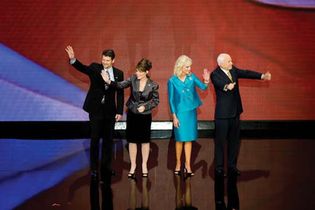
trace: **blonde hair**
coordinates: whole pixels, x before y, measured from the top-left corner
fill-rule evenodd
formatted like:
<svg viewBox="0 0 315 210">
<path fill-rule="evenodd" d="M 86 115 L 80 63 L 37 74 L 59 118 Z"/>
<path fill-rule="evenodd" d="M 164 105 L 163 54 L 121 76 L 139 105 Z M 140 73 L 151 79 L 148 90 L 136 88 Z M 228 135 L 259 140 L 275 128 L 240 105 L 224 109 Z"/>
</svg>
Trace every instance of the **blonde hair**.
<svg viewBox="0 0 315 210">
<path fill-rule="evenodd" d="M 178 78 L 181 75 L 183 67 L 186 65 L 191 65 L 192 63 L 192 59 L 185 55 L 180 55 L 182 56 L 179 56 L 175 63 L 174 70 L 174 76 L 175 74 Z"/>
</svg>

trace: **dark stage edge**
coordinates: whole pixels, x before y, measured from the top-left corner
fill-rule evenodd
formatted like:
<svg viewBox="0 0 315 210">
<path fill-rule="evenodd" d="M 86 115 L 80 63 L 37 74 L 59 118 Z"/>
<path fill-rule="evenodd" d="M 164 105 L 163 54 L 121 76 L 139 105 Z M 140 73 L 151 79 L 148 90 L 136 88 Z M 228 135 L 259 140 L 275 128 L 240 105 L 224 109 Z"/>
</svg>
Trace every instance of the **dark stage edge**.
<svg viewBox="0 0 315 210">
<path fill-rule="evenodd" d="M 64 139 L 85 138 L 89 138 L 89 122 L 85 121 L 51 121 L 31 122 L 21 121 L 19 122 L 0 122 L 1 138 L 35 139 Z M 245 121 L 241 121 L 241 138 L 272 138 L 276 139 L 281 138 L 302 138 L 315 139 L 315 132 L 312 131 L 315 129 L 315 120 L 291 121 L 251 121 L 247 120 Z M 152 124 L 152 130 L 151 135 L 152 139 L 168 139 L 172 138 L 172 121 L 154 121 Z M 213 138 L 214 132 L 214 121 L 199 121 L 198 126 L 199 138 Z M 115 128 L 115 138 L 125 138 L 125 122 L 117 122 Z"/>
</svg>

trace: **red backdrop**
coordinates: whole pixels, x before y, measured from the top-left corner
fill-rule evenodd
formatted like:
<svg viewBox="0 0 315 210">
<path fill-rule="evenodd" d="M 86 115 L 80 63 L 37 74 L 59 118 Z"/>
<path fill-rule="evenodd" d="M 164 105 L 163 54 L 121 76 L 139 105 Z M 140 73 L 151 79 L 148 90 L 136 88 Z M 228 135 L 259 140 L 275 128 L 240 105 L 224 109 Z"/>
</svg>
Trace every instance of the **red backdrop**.
<svg viewBox="0 0 315 210">
<path fill-rule="evenodd" d="M 216 56 L 221 52 L 228 52 L 232 57 L 236 66 L 245 69 L 251 69 L 263 72 L 268 71 L 272 72 L 272 82 L 242 80 L 241 85 L 241 93 L 245 111 L 241 119 L 250 120 L 292 120 L 315 119 L 315 113 L 312 109 L 315 104 L 314 94 L 315 90 L 313 65 L 315 58 L 315 15 L 314 10 L 289 9 L 266 6 L 243 0 L 220 1 L 222 0 L 201 1 L 160 0 L 151 2 L 146 0 L 75 0 L 61 1 L 35 0 L 31 1 L 17 0 L 4 1 L 0 2 L 0 39 L 2 43 L 59 75 L 85 91 L 88 87 L 88 82 L 84 75 L 76 72 L 69 66 L 64 47 L 70 43 L 74 48 L 77 56 L 83 62 L 88 64 L 93 61 L 100 61 L 100 54 L 103 49 L 110 48 L 115 49 L 117 55 L 115 65 L 119 68 L 123 69 L 128 77 L 134 70 L 135 64 L 143 57 L 147 57 L 152 60 L 153 64 L 151 75 L 160 85 L 161 102 L 154 116 L 155 120 L 170 120 L 167 98 L 167 80 L 172 74 L 175 61 L 179 55 L 186 54 L 193 59 L 193 71 L 200 77 L 205 66 L 211 70 L 216 67 Z M 204 103 L 200 109 L 199 120 L 212 120 L 214 109 L 214 92 L 212 87 L 208 91 L 200 94 Z M 130 93 L 126 90 L 126 97 Z"/>
</svg>

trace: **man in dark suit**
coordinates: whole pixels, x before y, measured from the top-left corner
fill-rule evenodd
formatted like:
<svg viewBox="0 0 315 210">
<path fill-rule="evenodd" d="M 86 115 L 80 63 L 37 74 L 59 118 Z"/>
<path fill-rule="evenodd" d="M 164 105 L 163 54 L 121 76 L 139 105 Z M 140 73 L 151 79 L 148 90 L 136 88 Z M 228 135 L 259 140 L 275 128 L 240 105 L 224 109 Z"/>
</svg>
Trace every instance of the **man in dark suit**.
<svg viewBox="0 0 315 210">
<path fill-rule="evenodd" d="M 242 78 L 253 79 L 270 80 L 272 75 L 268 72 L 264 74 L 248 70 L 242 70 L 237 68 L 233 65 L 231 57 L 225 53 L 221 53 L 217 59 L 218 66 L 211 74 L 211 80 L 214 86 L 216 94 L 215 119 L 215 136 L 214 140 L 215 146 L 215 195 L 216 209 L 226 209 L 224 201 L 224 152 L 225 142 L 227 142 L 228 185 L 228 209 L 239 209 L 238 197 L 237 192 L 232 186 L 236 186 L 236 178 L 239 173 L 239 171 L 236 166 L 240 143 L 240 115 L 243 111 L 239 88 L 238 78 Z"/>
<path fill-rule="evenodd" d="M 121 119 L 123 113 L 124 95 L 123 90 L 118 90 L 106 84 L 102 77 L 102 74 L 108 74 L 112 81 L 123 81 L 123 72 L 113 66 L 115 59 L 115 54 L 113 50 L 104 50 L 102 54 L 101 64 L 97 63 L 93 63 L 88 66 L 82 64 L 79 60 L 75 58 L 74 50 L 70 45 L 65 48 L 70 60 L 70 63 L 74 68 L 88 76 L 90 80 L 90 86 L 83 107 L 84 110 L 89 113 L 91 133 L 90 156 L 91 183 L 90 192 L 91 209 L 96 210 L 100 209 L 99 200 L 99 192 L 98 188 L 99 184 L 99 147 L 100 139 L 102 138 L 101 170 L 100 177 L 103 184 L 102 193 L 103 191 L 103 205 L 102 209 L 112 209 L 112 200 L 107 196 L 112 194 L 110 187 L 112 171 L 111 166 L 111 161 L 113 141 L 113 135 L 115 122 Z"/>
</svg>

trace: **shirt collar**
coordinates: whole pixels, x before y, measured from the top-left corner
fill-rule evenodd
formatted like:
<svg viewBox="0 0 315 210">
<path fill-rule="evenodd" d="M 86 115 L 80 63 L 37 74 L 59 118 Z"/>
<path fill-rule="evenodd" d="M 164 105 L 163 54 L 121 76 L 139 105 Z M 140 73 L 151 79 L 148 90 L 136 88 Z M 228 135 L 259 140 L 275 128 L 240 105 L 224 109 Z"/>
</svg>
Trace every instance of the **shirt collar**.
<svg viewBox="0 0 315 210">
<path fill-rule="evenodd" d="M 226 70 L 220 67 L 220 68 L 226 75 L 229 71 L 230 70 Z"/>
<path fill-rule="evenodd" d="M 112 66 L 109 68 L 103 70 L 107 70 L 107 71 L 112 73 L 113 71 L 113 67 Z"/>
<path fill-rule="evenodd" d="M 110 80 L 115 81 L 113 71 L 113 67 L 111 66 L 110 68 L 106 69 L 103 70 L 107 70 L 109 74 L 110 78 Z"/>
</svg>

